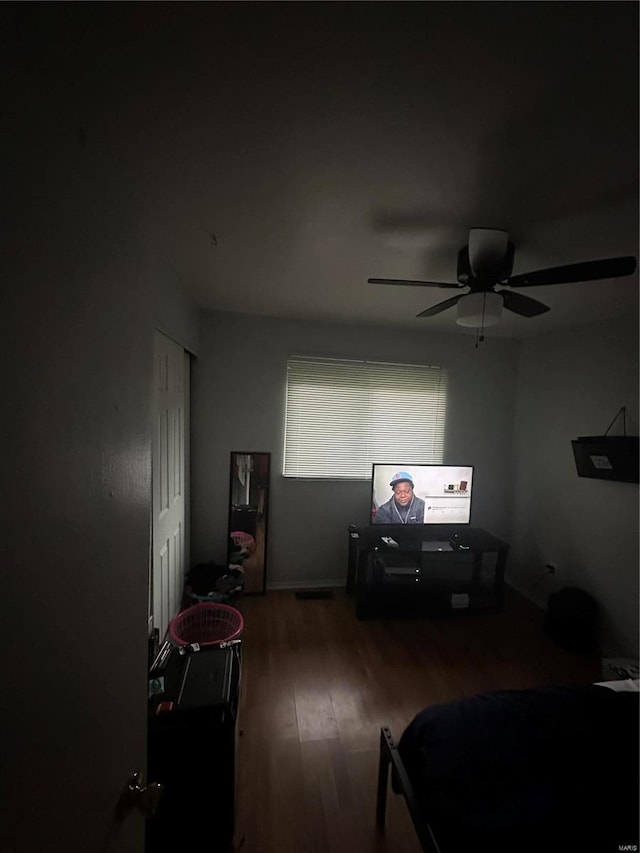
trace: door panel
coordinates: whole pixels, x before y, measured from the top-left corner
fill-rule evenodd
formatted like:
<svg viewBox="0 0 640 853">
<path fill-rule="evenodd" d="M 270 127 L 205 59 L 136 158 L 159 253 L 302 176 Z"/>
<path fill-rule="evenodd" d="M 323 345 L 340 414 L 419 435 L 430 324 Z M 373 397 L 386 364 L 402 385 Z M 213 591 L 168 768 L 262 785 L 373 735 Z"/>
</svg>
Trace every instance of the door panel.
<svg viewBox="0 0 640 853">
<path fill-rule="evenodd" d="M 185 414 L 186 404 L 185 361 L 183 349 L 160 332 L 155 332 L 155 423 L 153 449 L 153 527 L 152 610 L 153 626 L 158 629 L 160 637 L 164 636 L 170 620 L 178 611 L 181 600 L 184 578 L 184 538 L 183 533 L 185 521 L 184 476 L 185 468 Z"/>
<path fill-rule="evenodd" d="M 146 766 L 146 687 L 147 649 L 145 620 L 150 544 L 151 480 L 151 404 L 153 339 L 149 309 L 139 292 L 140 271 L 133 255 L 128 255 L 129 233 L 119 231 L 122 211 L 117 209 L 107 226 L 91 232 L 81 214 L 67 221 L 47 199 L 42 202 L 50 217 L 46 238 L 27 239 L 30 217 L 19 224 L 25 246 L 17 243 L 7 271 L 6 313 L 11 381 L 4 387 L 6 437 L 3 484 L 7 494 L 2 566 L 3 681 L 0 850 L 8 853 L 142 853 L 144 818 L 133 811 L 119 816 L 116 806 L 132 772 Z M 82 183 L 75 194 L 65 182 L 59 193 L 75 211 L 89 210 L 100 197 L 103 216 L 108 193 L 80 171 Z M 75 252 L 61 252 L 72 232 L 79 242 Z M 91 286 L 98 268 L 104 269 L 101 286 Z M 114 243 L 119 246 L 117 266 L 110 265 Z"/>
</svg>

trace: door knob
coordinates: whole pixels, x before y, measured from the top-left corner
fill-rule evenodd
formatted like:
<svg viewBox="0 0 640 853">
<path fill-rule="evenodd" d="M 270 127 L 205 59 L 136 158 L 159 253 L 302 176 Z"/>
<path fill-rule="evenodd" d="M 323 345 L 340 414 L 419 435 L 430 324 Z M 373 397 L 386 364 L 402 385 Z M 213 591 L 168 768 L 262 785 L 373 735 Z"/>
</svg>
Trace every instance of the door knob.
<svg viewBox="0 0 640 853">
<path fill-rule="evenodd" d="M 149 818 L 155 815 L 163 789 L 163 785 L 159 783 L 153 783 L 145 784 L 144 775 L 142 771 L 139 770 L 132 773 L 126 788 L 121 799 L 121 808 L 126 811 L 136 808 L 145 818 Z"/>
</svg>

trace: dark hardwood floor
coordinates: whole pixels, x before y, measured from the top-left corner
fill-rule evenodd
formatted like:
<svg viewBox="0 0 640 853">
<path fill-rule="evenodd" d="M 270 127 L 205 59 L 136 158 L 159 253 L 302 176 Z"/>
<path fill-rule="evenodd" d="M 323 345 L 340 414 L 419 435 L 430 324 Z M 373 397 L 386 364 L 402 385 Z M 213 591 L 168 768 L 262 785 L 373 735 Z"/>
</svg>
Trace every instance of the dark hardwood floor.
<svg viewBox="0 0 640 853">
<path fill-rule="evenodd" d="M 243 598 L 238 604 L 246 619 L 243 637 L 243 671 L 238 725 L 236 849 L 246 853 L 417 853 L 419 848 L 402 798 L 390 794 L 385 835 L 379 835 L 375 823 L 375 799 L 380 726 L 389 725 L 397 738 L 420 708 L 487 690 L 524 687 L 546 684 L 600 680 L 600 658 L 571 653 L 557 646 L 544 632 L 542 611 L 507 587 L 504 612 L 456 613 L 443 618 L 356 620 L 353 600 L 337 589 L 332 600 L 298 600 L 293 590 Z"/>
</svg>

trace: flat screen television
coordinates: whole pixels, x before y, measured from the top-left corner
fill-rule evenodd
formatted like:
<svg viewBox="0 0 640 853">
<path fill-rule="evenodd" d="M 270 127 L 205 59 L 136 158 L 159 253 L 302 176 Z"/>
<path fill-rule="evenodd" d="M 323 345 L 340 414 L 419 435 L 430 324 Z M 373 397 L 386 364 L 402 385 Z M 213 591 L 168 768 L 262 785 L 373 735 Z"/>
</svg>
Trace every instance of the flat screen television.
<svg viewBox="0 0 640 853">
<path fill-rule="evenodd" d="M 466 525 L 470 524 L 473 477 L 473 466 L 459 466 L 436 464 L 386 464 L 374 463 L 372 470 L 371 514 L 370 518 L 371 524 L 431 524 Z"/>
</svg>

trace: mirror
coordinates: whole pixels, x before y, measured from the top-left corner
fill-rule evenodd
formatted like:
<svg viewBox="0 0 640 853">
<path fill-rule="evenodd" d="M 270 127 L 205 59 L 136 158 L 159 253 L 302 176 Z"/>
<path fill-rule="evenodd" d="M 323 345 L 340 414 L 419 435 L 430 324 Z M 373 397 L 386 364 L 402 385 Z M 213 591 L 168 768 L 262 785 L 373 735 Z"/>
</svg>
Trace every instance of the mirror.
<svg viewBox="0 0 640 853">
<path fill-rule="evenodd" d="M 229 522 L 228 533 L 229 553 L 227 563 L 241 566 L 244 573 L 244 593 L 264 593 L 266 589 L 267 521 L 268 513 L 270 461 L 270 453 L 258 452 L 232 452 L 230 470 Z"/>
</svg>

